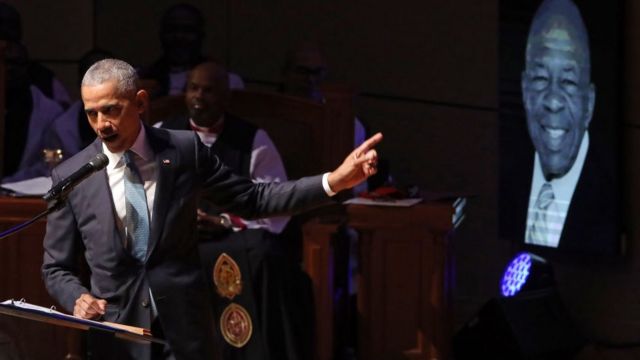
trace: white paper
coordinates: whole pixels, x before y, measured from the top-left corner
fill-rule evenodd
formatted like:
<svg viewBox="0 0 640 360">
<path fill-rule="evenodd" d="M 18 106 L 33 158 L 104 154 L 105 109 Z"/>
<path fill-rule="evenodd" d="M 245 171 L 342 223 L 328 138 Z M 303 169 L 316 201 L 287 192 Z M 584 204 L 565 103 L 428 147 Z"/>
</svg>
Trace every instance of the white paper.
<svg viewBox="0 0 640 360">
<path fill-rule="evenodd" d="M 347 200 L 343 203 L 346 204 L 364 205 L 377 206 L 403 207 L 409 207 L 421 202 L 423 200 L 420 198 L 408 198 L 406 199 L 380 200 L 358 197 Z"/>
<path fill-rule="evenodd" d="M 22 301 L 16 301 L 12 299 L 4 301 L 0 304 L 5 305 L 9 305 L 21 308 L 47 313 L 55 313 L 61 315 L 69 316 L 69 315 L 59 312 L 52 307 L 53 308 L 48 308 L 32 304 Z"/>
<path fill-rule="evenodd" d="M 41 196 L 47 193 L 51 189 L 52 185 L 52 181 L 50 177 L 37 177 L 31 179 L 10 183 L 5 183 L 0 185 L 1 188 L 12 191 L 16 196 Z"/>
<path fill-rule="evenodd" d="M 115 331 L 123 331 L 130 332 L 128 330 L 102 323 L 102 322 L 92 320 L 84 319 L 67 314 L 58 311 L 53 307 L 49 308 L 36 305 L 28 303 L 23 300 L 18 301 L 10 299 L 0 303 L 0 304 L 5 306 L 12 307 L 20 308 L 45 315 L 49 315 L 53 314 L 56 318 L 69 320 L 78 323 L 82 323 L 87 325 L 100 327 Z"/>
</svg>

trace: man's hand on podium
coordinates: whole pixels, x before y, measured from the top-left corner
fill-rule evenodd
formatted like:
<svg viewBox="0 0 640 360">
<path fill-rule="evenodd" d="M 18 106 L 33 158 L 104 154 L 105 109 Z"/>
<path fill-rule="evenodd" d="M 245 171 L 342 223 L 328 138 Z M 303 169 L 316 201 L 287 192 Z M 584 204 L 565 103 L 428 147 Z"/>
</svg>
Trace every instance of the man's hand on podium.
<svg viewBox="0 0 640 360">
<path fill-rule="evenodd" d="M 88 293 L 84 293 L 76 300 L 74 308 L 73 315 L 80 318 L 94 320 L 105 314 L 107 302 L 103 299 L 98 299 L 94 297 Z"/>
</svg>

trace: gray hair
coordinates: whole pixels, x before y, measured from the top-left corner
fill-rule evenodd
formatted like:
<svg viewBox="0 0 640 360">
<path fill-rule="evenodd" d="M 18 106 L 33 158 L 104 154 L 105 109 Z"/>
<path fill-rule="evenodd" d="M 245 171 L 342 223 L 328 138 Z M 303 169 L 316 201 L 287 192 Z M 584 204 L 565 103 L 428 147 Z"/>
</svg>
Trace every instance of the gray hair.
<svg viewBox="0 0 640 360">
<path fill-rule="evenodd" d="M 111 81 L 116 81 L 116 83 L 118 94 L 123 94 L 134 93 L 137 91 L 138 77 L 135 69 L 130 65 L 122 60 L 114 59 L 105 59 L 97 62 L 90 67 L 85 74 L 82 81 L 81 86 L 96 86 Z"/>
</svg>

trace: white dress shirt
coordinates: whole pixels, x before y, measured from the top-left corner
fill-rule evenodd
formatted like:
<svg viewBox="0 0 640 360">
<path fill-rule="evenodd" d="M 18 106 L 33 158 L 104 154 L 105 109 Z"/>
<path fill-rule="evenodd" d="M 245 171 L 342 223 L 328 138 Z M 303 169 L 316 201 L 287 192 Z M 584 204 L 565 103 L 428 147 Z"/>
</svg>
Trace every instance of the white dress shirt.
<svg viewBox="0 0 640 360">
<path fill-rule="evenodd" d="M 117 224 L 118 228 L 121 233 L 125 243 L 123 245 L 129 251 L 132 244 L 128 244 L 128 238 L 126 235 L 124 223 L 126 215 L 126 207 L 124 185 L 124 172 L 125 166 L 123 156 L 124 152 L 112 153 L 103 142 L 102 146 L 103 152 L 109 159 L 109 163 L 106 168 L 106 170 L 116 213 Z M 135 141 L 130 149 L 138 156 L 134 156 L 134 161 L 144 185 L 145 193 L 147 200 L 147 206 L 149 213 L 149 225 L 151 225 L 157 180 L 157 168 L 155 160 L 155 156 L 147 140 L 144 126 L 143 125 Z M 149 288 L 151 303 L 152 313 L 154 317 L 158 314 L 157 309 L 151 289 Z"/>
<path fill-rule="evenodd" d="M 153 214 L 153 208 L 157 178 L 155 156 L 146 138 L 146 132 L 143 125 L 133 145 L 130 149 L 136 154 L 134 161 L 137 167 L 144 185 L 149 213 L 149 220 L 151 225 Z M 124 152 L 112 153 L 103 142 L 102 147 L 104 153 L 109 159 L 109 163 L 106 168 L 107 174 L 116 212 L 117 224 L 119 229 L 122 233 L 125 240 L 125 246 L 128 250 L 131 245 L 126 243 L 126 240 L 124 223 L 126 215 L 126 210 L 124 186 L 124 170 L 125 168 L 123 156 Z"/>
</svg>

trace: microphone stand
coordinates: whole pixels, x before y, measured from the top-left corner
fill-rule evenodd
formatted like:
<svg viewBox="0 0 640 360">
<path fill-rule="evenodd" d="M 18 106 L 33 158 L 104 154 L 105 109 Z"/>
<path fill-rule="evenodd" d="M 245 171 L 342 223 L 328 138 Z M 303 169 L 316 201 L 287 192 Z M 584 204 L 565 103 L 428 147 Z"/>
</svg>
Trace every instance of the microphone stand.
<svg viewBox="0 0 640 360">
<path fill-rule="evenodd" d="M 0 240 L 5 238 L 26 228 L 31 225 L 35 222 L 44 217 L 52 213 L 61 209 L 65 205 L 66 201 L 66 197 L 61 197 L 53 202 L 48 204 L 48 208 L 44 211 L 37 215 L 33 218 L 23 223 L 14 226 L 0 233 Z"/>
</svg>

